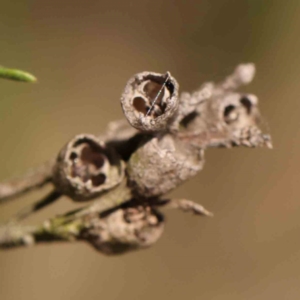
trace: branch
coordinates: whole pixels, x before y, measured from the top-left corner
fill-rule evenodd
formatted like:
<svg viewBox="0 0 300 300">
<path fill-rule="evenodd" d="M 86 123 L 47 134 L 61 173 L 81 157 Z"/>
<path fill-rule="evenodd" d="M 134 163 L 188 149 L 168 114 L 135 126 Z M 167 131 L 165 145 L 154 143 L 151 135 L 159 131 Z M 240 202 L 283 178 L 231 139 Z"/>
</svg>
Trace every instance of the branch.
<svg viewBox="0 0 300 300">
<path fill-rule="evenodd" d="M 57 201 L 61 196 L 61 194 L 56 190 L 54 190 L 51 192 L 43 198 L 35 203 L 31 204 L 30 206 L 26 207 L 20 211 L 14 216 L 10 220 L 9 222 L 13 222 L 15 223 L 20 221 L 28 217 L 32 214 L 35 213 L 49 205 Z"/>
<path fill-rule="evenodd" d="M 169 208 L 178 208 L 184 211 L 206 216 L 213 216 L 205 208 L 198 204 L 188 200 L 169 199 L 167 200 L 159 201 L 153 205 L 147 204 L 138 204 L 135 201 L 126 203 L 116 208 L 109 212 L 103 213 L 102 208 L 95 206 L 89 212 L 82 210 L 80 214 L 76 211 L 49 220 L 38 226 L 21 226 L 13 225 L 0 228 L 0 248 L 4 249 L 23 246 L 30 246 L 42 243 L 58 242 L 86 241 L 96 249 L 104 254 L 118 254 L 151 246 L 156 242 L 163 232 L 164 228 L 164 216 L 153 207 L 157 206 Z"/>
<path fill-rule="evenodd" d="M 30 169 L 27 173 L 20 177 L 6 181 L 7 182 L 0 183 L 0 204 L 1 204 L 24 193 L 41 187 L 50 181 L 52 176 L 52 169 L 56 160 L 51 160 L 35 169 Z"/>
<path fill-rule="evenodd" d="M 164 215 L 158 210 L 165 208 L 176 209 L 202 216 L 214 216 L 198 203 L 185 199 L 165 199 L 166 194 L 197 174 L 204 166 L 204 154 L 209 147 L 233 147 L 244 146 L 253 148 L 261 146 L 272 147 L 271 137 L 260 130 L 260 112 L 258 106 L 258 99 L 255 95 L 238 92 L 238 88 L 251 82 L 255 73 L 254 64 L 241 64 L 223 81 L 218 83 L 208 82 L 192 93 L 178 94 L 179 85 L 176 80 L 169 72 L 162 74 L 151 72 L 143 72 L 135 75 L 128 81 L 121 99 L 121 104 L 127 121 L 122 120 L 110 123 L 103 135 L 80 134 L 71 139 L 60 151 L 57 158 L 19 178 L 0 184 L 0 204 L 4 202 L 49 182 L 53 184 L 53 192 L 22 210 L 0 229 L 0 248 L 8 248 L 57 241 L 86 241 L 103 254 L 118 254 L 151 246 L 158 240 L 164 229 Z M 20 226 L 18 222 L 57 201 L 63 195 L 69 197 L 71 201 L 89 203 L 78 209 L 49 219 L 39 226 Z"/>
<path fill-rule="evenodd" d="M 204 216 L 213 217 L 213 213 L 204 208 L 202 205 L 193 201 L 185 199 L 168 199 L 164 200 L 160 200 L 154 205 L 159 207 L 161 206 L 168 209 L 178 209 L 184 212 L 190 212 L 196 214 L 194 215 L 199 215 Z"/>
</svg>

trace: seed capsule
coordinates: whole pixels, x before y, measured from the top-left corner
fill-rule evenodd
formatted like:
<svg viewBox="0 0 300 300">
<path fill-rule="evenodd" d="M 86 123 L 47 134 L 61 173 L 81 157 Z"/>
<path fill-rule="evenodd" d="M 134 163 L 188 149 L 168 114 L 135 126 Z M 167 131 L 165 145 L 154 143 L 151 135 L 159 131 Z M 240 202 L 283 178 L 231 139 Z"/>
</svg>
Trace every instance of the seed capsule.
<svg viewBox="0 0 300 300">
<path fill-rule="evenodd" d="M 135 75 L 129 80 L 121 97 L 121 103 L 123 111 L 127 119 L 132 126 L 142 131 L 149 132 L 155 132 L 167 129 L 173 121 L 178 109 L 178 92 L 179 86 L 176 80 L 171 75 L 168 71 L 166 74 L 161 74 L 150 72 L 144 72 Z"/>
<path fill-rule="evenodd" d="M 137 207 L 121 208 L 111 213 L 102 219 L 98 215 L 90 219 L 90 226 L 82 232 L 82 238 L 90 243 L 94 248 L 103 253 L 109 255 L 115 255 L 124 253 L 130 251 L 149 247 L 155 243 L 161 236 L 164 230 L 164 220 L 163 215 L 156 210 L 149 207 L 139 206 Z"/>
<path fill-rule="evenodd" d="M 187 143 L 181 141 L 170 134 L 167 134 L 161 137 L 155 137 L 142 146 L 133 154 L 128 162 L 126 171 L 131 189 L 134 194 L 140 197 L 155 197 L 160 196 L 170 191 L 188 179 L 194 176 L 202 169 L 204 162 L 203 151 L 191 146 Z"/>
<path fill-rule="evenodd" d="M 78 135 L 69 142 L 59 153 L 56 164 L 53 171 L 53 182 L 58 190 L 63 194 L 70 196 L 73 200 L 81 201 L 88 200 L 98 196 L 102 193 L 111 189 L 118 185 L 122 180 L 124 176 L 124 164 L 112 148 L 108 148 L 105 144 L 92 135 L 83 135 Z"/>
</svg>

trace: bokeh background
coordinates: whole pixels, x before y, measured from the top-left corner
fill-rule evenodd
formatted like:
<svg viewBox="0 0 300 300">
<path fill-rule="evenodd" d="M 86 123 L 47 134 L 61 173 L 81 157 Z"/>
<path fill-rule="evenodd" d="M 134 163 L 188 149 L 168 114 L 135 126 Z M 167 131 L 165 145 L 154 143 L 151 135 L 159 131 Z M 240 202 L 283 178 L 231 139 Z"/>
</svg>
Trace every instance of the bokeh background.
<svg viewBox="0 0 300 300">
<path fill-rule="evenodd" d="M 150 1 L 146 0 L 74 1 L 40 1 L 34 0 L 14 1 L 2 0 L 0 14 L 0 64 L 30 71 L 38 77 L 38 84 L 24 84 L 1 80 L 0 119 L 0 180 L 17 175 L 55 155 L 65 142 L 74 135 L 80 133 L 100 133 L 108 122 L 122 117 L 119 98 L 127 80 L 135 73 L 146 70 L 161 72 L 168 70 L 178 79 L 182 90 L 191 91 L 207 80 L 218 80 L 230 73 L 240 62 L 256 62 L 258 72 L 255 81 L 247 90 L 258 95 L 267 131 L 273 135 L 275 150 L 259 149 L 217 149 L 207 151 L 205 168 L 200 174 L 173 192 L 173 196 L 196 200 L 215 213 L 214 219 L 200 218 L 178 212 L 168 212 L 166 231 L 156 246 L 149 249 L 116 257 L 103 256 L 85 244 L 56 244 L 0 252 L 0 300 L 39 299 L 107 299 L 198 299 L 231 300 L 300 299 L 300 186 L 299 182 L 300 150 L 300 38 L 300 2 L 296 0 L 221 0 Z M 0 219 L 5 220 L 15 211 L 35 200 L 51 188 L 47 187 L 0 208 Z M 74 207 L 69 199 L 65 198 L 29 221 L 35 223 Z"/>
</svg>

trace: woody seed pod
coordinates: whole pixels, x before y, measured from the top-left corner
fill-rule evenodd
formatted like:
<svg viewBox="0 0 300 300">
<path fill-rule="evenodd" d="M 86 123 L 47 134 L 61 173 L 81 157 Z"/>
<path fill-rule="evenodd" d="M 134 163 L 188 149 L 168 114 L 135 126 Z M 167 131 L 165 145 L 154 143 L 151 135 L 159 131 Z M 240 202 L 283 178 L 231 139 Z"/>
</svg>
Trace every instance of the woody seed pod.
<svg viewBox="0 0 300 300">
<path fill-rule="evenodd" d="M 167 129 L 174 119 L 178 109 L 178 91 L 179 85 L 173 76 L 168 72 L 165 74 L 161 74 L 150 72 L 144 72 L 137 74 L 130 79 L 127 84 L 121 98 L 121 103 L 123 111 L 127 119 L 132 126 L 142 131 L 149 132 L 155 132 Z"/>
<path fill-rule="evenodd" d="M 204 162 L 203 151 L 191 146 L 187 143 L 181 141 L 171 134 L 167 134 L 162 136 L 153 138 L 133 153 L 128 162 L 126 171 L 131 189 L 134 194 L 140 197 L 154 197 L 162 195 L 170 191 L 188 179 L 196 175 L 203 167 Z"/>
<path fill-rule="evenodd" d="M 258 107 L 258 100 L 256 96 L 251 94 L 243 94 L 232 92 L 224 92 L 218 95 L 215 95 L 199 107 L 198 112 L 185 126 L 185 132 L 183 129 L 180 135 L 183 139 L 188 140 L 195 145 L 205 148 L 208 147 L 217 147 L 224 146 L 228 147 L 241 145 L 249 147 L 266 146 L 272 148 L 271 144 L 270 137 L 262 133 L 259 128 L 260 120 L 260 113 Z M 190 131 L 194 134 L 189 134 Z"/>
<path fill-rule="evenodd" d="M 60 152 L 53 170 L 53 182 L 59 192 L 69 196 L 73 199 L 79 201 L 89 200 L 90 199 L 98 196 L 104 192 L 113 188 L 121 182 L 124 176 L 124 164 L 112 148 L 108 148 L 104 143 L 98 140 L 95 136 L 83 134 L 74 137 Z"/>
<path fill-rule="evenodd" d="M 81 235 L 82 239 L 86 240 L 95 248 L 104 254 L 111 255 L 121 254 L 130 251 L 149 247 L 155 243 L 162 235 L 164 228 L 164 220 L 163 215 L 156 210 L 147 206 L 139 206 L 135 207 L 121 208 L 114 211 L 103 218 L 99 218 L 99 214 L 92 219 L 90 215 L 90 226 L 84 230 Z"/>
</svg>

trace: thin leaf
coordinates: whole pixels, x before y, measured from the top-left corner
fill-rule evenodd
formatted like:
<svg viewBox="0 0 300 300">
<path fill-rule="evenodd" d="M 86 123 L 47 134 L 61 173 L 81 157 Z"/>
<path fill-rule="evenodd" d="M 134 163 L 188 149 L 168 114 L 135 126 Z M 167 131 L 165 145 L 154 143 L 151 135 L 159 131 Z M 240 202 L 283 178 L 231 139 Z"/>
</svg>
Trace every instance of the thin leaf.
<svg viewBox="0 0 300 300">
<path fill-rule="evenodd" d="M 26 82 L 35 82 L 37 81 L 36 77 L 29 73 L 21 70 L 11 69 L 5 68 L 0 66 L 0 78 L 8 79 L 17 81 Z"/>
</svg>

